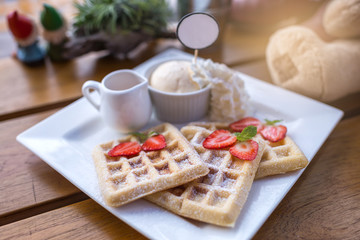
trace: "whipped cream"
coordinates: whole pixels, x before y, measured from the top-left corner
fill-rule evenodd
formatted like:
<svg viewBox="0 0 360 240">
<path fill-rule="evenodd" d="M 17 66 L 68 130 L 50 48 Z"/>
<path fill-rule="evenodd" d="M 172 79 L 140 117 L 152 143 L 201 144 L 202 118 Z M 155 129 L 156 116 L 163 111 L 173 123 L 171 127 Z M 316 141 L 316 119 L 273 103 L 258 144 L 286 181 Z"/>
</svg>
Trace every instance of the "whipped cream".
<svg viewBox="0 0 360 240">
<path fill-rule="evenodd" d="M 209 84 L 211 84 L 210 118 L 213 121 L 229 122 L 237 120 L 249 114 L 250 110 L 248 104 L 249 95 L 245 89 L 243 80 L 242 80 L 240 75 L 235 71 L 227 67 L 225 64 L 215 63 L 209 59 L 205 60 L 198 60 L 196 64 L 194 62 L 191 66 L 193 73 L 192 77 L 193 81 L 197 82 L 199 86 L 203 88 Z"/>
</svg>

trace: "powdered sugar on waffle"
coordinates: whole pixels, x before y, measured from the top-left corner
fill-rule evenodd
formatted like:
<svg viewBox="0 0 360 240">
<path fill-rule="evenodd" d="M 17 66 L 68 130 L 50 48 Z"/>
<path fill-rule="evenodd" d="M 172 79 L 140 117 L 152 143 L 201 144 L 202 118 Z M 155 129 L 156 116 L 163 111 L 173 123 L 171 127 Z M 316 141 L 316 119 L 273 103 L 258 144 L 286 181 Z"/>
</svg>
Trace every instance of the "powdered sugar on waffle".
<svg viewBox="0 0 360 240">
<path fill-rule="evenodd" d="M 93 151 L 93 157 L 100 187 L 106 204 L 110 206 L 116 207 L 155 192 L 173 187 L 190 181 L 207 174 L 209 170 L 205 164 L 203 163 L 193 147 L 182 135 L 179 130 L 170 124 L 165 123 L 148 130 L 149 132 L 154 131 L 164 135 L 167 145 L 164 149 L 158 151 L 140 152 L 137 156 L 125 157 L 111 157 L 107 154 L 109 150 L 121 142 L 138 141 L 134 136 L 127 136 L 120 139 L 101 144 L 95 147 Z"/>
<path fill-rule="evenodd" d="M 177 187 L 146 196 L 146 199 L 151 201 L 179 215 L 206 222 L 222 226 L 234 226 L 236 220 L 247 198 L 249 192 L 263 152 L 265 143 L 259 136 L 257 139 L 259 148 L 257 157 L 252 161 L 245 161 L 234 157 L 225 149 L 210 150 L 203 147 L 202 143 L 205 138 L 211 134 L 212 130 L 224 124 L 209 124 L 205 127 L 189 125 L 181 129 L 182 134 L 188 139 L 210 170 L 208 174 L 193 181 Z"/>
</svg>

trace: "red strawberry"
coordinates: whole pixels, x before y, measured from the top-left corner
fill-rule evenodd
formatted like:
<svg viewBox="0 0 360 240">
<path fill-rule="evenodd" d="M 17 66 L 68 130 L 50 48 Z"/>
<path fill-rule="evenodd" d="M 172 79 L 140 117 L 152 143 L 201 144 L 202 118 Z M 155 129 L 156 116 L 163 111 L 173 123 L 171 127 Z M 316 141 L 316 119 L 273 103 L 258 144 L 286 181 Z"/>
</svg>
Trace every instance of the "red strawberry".
<svg viewBox="0 0 360 240">
<path fill-rule="evenodd" d="M 217 130 L 212 133 L 205 139 L 202 146 L 208 149 L 218 149 L 228 147 L 234 144 L 237 140 L 236 136 L 235 136 L 228 131 L 229 130 L 219 129 L 221 130 Z"/>
<path fill-rule="evenodd" d="M 246 141 L 238 142 L 233 146 L 229 149 L 230 153 L 234 156 L 242 160 L 250 160 L 250 161 L 255 159 L 257 155 L 258 151 L 258 147 L 259 147 L 257 142 L 253 140 L 248 140 Z"/>
<path fill-rule="evenodd" d="M 142 146 L 142 150 L 147 151 L 160 150 L 166 147 L 166 141 L 164 136 L 160 134 L 158 135 L 156 135 L 149 138 L 144 142 Z"/>
<path fill-rule="evenodd" d="M 281 140 L 285 138 L 287 132 L 287 128 L 286 127 L 282 125 L 277 125 L 273 126 L 271 125 L 267 125 L 269 126 L 265 126 L 260 132 L 263 137 L 268 140 L 272 142 L 276 142 Z"/>
<path fill-rule="evenodd" d="M 231 129 L 236 132 L 240 132 L 243 131 L 244 128 L 251 125 L 257 127 L 257 132 L 261 131 L 262 125 L 261 121 L 256 118 L 252 117 L 246 117 L 238 121 L 231 123 L 230 126 Z"/>
<path fill-rule="evenodd" d="M 141 151 L 141 147 L 139 143 L 137 142 L 124 142 L 122 143 L 121 143 L 112 148 L 108 153 L 108 155 L 112 157 L 125 156 L 132 156 L 136 155 Z"/>
</svg>

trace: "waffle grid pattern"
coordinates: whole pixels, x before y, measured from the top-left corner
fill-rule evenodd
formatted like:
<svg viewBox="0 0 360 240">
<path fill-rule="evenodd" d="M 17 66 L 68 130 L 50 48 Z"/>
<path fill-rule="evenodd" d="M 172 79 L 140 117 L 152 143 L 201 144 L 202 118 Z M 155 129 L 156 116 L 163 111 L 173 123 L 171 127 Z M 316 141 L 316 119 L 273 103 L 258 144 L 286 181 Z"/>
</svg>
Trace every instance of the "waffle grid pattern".
<svg viewBox="0 0 360 240">
<path fill-rule="evenodd" d="M 252 161 L 244 161 L 232 156 L 228 150 L 211 150 L 205 149 L 202 145 L 203 140 L 215 130 L 216 126 L 212 126 L 206 129 L 198 126 L 187 126 L 181 129 L 181 131 L 194 147 L 199 154 L 201 158 L 207 165 L 210 171 L 207 175 L 182 186 L 150 195 L 145 198 L 180 215 L 206 222 L 224 226 L 233 226 L 245 202 L 259 164 L 262 153 L 264 149 L 264 144 L 263 140 L 258 138 L 259 144 L 258 156 Z"/>
<path fill-rule="evenodd" d="M 306 157 L 295 143 L 290 137 L 286 136 L 284 139 L 278 142 L 274 143 L 267 141 L 266 142 L 264 153 L 262 157 L 258 171 L 255 177 L 257 179 L 272 175 L 277 175 L 304 168 L 308 165 L 308 160 Z"/>
<path fill-rule="evenodd" d="M 93 156 L 98 176 L 101 189 L 106 203 L 111 206 L 118 206 L 151 193 L 173 187 L 177 185 L 185 183 L 208 173 L 208 169 L 196 153 L 194 149 L 174 126 L 167 124 L 163 124 L 147 131 L 155 131 L 164 135 L 167 145 L 165 149 L 158 151 L 153 151 L 147 152 L 141 151 L 139 155 L 130 158 L 122 157 L 111 157 L 107 155 L 108 151 L 120 142 L 133 141 L 137 141 L 136 137 L 130 136 L 114 141 L 99 145 L 94 149 Z"/>
<path fill-rule="evenodd" d="M 308 163 L 308 160 L 293 140 L 287 135 L 283 140 L 273 143 L 269 141 L 265 140 L 265 149 L 260 162 L 259 168 L 255 176 L 255 179 L 259 179 L 265 177 L 273 175 L 283 174 L 289 172 L 301 169 L 306 167 Z M 213 122 L 198 122 L 194 123 L 191 123 L 187 126 L 195 126 L 203 128 L 208 130 L 212 132 L 218 129 L 225 129 L 231 131 L 227 123 Z"/>
</svg>

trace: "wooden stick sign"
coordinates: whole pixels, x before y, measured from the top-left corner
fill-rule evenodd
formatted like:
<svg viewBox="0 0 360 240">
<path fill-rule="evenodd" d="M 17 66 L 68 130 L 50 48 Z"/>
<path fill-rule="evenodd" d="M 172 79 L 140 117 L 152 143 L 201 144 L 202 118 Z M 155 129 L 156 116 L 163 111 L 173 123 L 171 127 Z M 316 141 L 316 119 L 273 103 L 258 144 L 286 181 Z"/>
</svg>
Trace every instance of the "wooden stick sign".
<svg viewBox="0 0 360 240">
<path fill-rule="evenodd" d="M 198 54 L 198 50 L 211 46 L 217 39 L 219 34 L 219 26 L 215 18 L 211 15 L 206 13 L 200 12 L 195 12 L 186 15 L 179 21 L 176 32 L 177 37 L 182 44 L 187 47 L 195 50 L 194 55 L 194 63 L 196 63 L 197 56 Z"/>
</svg>

